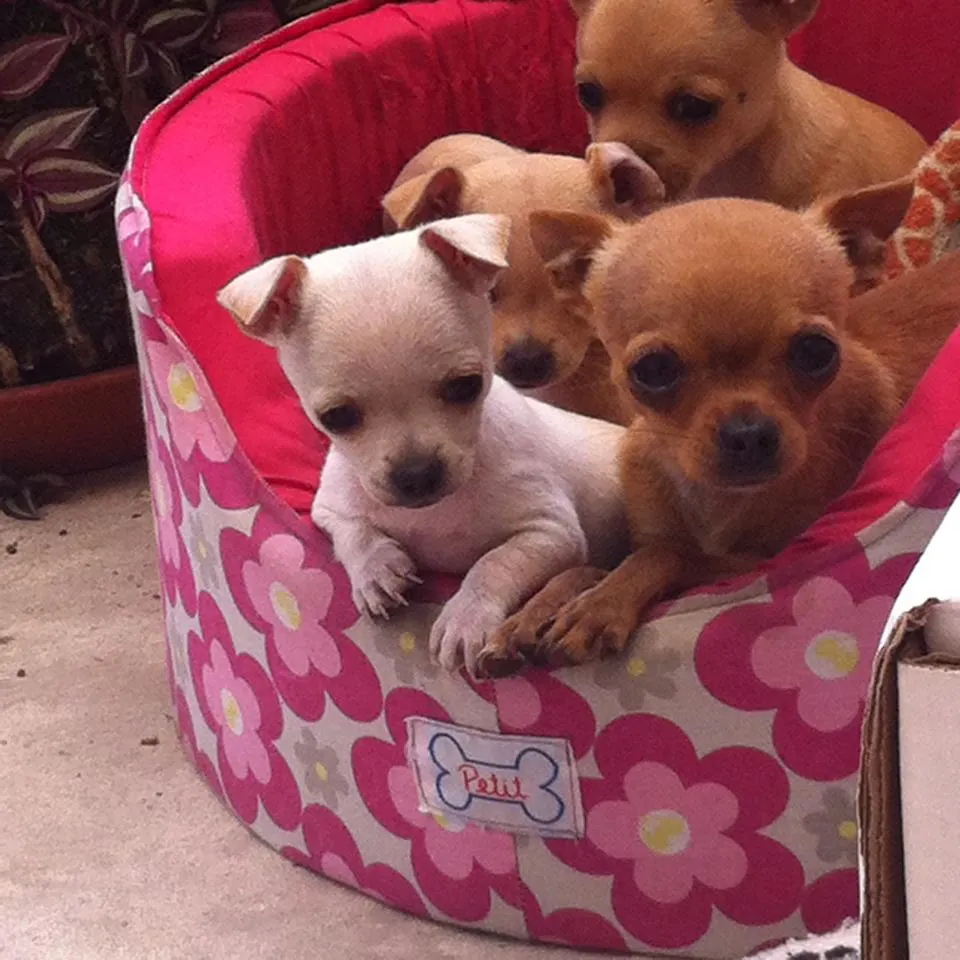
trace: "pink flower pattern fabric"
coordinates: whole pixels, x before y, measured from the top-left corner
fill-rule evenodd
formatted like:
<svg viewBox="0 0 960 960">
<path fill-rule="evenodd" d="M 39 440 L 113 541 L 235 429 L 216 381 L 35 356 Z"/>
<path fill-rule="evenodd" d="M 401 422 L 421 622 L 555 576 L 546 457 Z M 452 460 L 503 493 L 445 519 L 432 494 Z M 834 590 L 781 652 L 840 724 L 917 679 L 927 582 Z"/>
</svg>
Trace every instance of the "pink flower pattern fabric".
<svg viewBox="0 0 960 960">
<path fill-rule="evenodd" d="M 794 853 L 761 832 L 785 812 L 789 799 L 789 782 L 783 767 L 767 754 L 747 747 L 726 747 L 699 758 L 686 734 L 674 724 L 656 716 L 637 714 L 615 720 L 600 733 L 593 748 L 601 778 L 582 780 L 587 836 L 581 841 L 554 840 L 547 845 L 560 860 L 579 871 L 613 876 L 611 905 L 620 924 L 641 942 L 661 950 L 690 946 L 707 932 L 715 910 L 736 921 L 756 925 L 780 922 L 796 911 L 803 887 L 803 868 Z"/>
<path fill-rule="evenodd" d="M 284 506 L 252 471 L 200 370 L 165 318 L 150 262 L 150 214 L 125 175 L 116 200 L 118 234 L 139 349 L 172 697 L 185 751 L 212 790 L 255 832 L 293 861 L 408 912 L 586 949 L 741 955 L 779 936 L 829 929 L 857 909 L 856 872 L 803 823 L 821 823 L 826 790 L 853 797 L 866 682 L 883 620 L 930 534 L 930 518 L 945 510 L 960 489 L 960 431 L 918 487 L 875 532 L 830 553 L 818 569 L 799 578 L 777 569 L 661 607 L 624 660 L 593 670 L 532 671 L 520 677 L 482 684 L 396 664 L 398 649 L 415 665 L 432 617 L 453 587 L 448 580 L 427 581 L 402 627 L 376 627 L 360 620 L 326 538 Z M 566 738 L 577 760 L 586 834 L 578 840 L 523 838 L 433 816 L 421 810 L 405 748 L 408 716 L 421 716 L 525 736 Z M 655 635 L 660 661 L 643 645 Z"/>
<path fill-rule="evenodd" d="M 885 622 L 897 594 L 919 555 L 908 549 L 874 566 L 861 548 L 834 565 L 829 576 L 817 574 L 797 581 L 773 582 L 769 602 L 735 606 L 716 615 L 701 631 L 694 658 L 701 683 L 717 700 L 741 711 L 772 712 L 772 737 L 777 754 L 791 771 L 810 780 L 830 782 L 855 774 L 859 760 L 860 730 L 872 663 Z"/>
</svg>

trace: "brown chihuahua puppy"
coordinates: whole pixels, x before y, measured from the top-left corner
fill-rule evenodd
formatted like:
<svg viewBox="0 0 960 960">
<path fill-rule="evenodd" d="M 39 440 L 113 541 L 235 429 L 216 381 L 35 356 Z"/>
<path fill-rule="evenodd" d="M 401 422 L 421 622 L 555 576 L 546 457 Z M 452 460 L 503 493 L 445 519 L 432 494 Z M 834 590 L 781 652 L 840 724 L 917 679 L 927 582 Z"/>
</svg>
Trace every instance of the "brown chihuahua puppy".
<svg viewBox="0 0 960 960">
<path fill-rule="evenodd" d="M 633 225 L 617 225 L 593 216 L 545 213 L 535 215 L 537 241 L 557 285 L 587 304 L 612 362 L 613 377 L 633 396 L 636 417 L 621 444 L 620 467 L 634 553 L 611 574 L 584 567 L 560 575 L 505 624 L 481 655 L 481 670 L 491 676 L 513 671 L 522 657 L 572 664 L 623 649 L 651 604 L 667 596 L 748 570 L 780 550 L 824 512 L 831 501 L 851 486 L 872 448 L 886 432 L 922 374 L 960 320 L 960 258 L 943 261 L 853 299 L 851 292 L 877 282 L 884 240 L 896 228 L 910 201 L 912 184 L 900 181 L 842 196 L 803 214 L 753 200 L 706 200 L 668 207 Z"/>
<path fill-rule="evenodd" d="M 635 219 L 662 204 L 663 186 L 656 174 L 629 149 L 617 143 L 591 144 L 584 158 L 547 154 L 531 154 L 486 137 L 463 133 L 434 141 L 408 163 L 383 201 L 386 231 L 412 228 L 440 219 L 475 213 L 508 215 L 512 223 L 507 267 L 491 294 L 494 314 L 494 352 L 497 372 L 518 389 L 537 399 L 582 414 L 619 423 L 626 423 L 625 400 L 611 381 L 608 356 L 587 321 L 570 298 L 558 297 L 531 239 L 527 218 L 533 210 L 547 206 L 571 211 L 604 213 L 624 220 Z"/>
<path fill-rule="evenodd" d="M 926 150 L 923 138 L 894 114 L 834 86 L 823 83 L 788 61 L 784 40 L 814 16 L 820 0 L 570 0 L 579 20 L 576 78 L 578 96 L 589 117 L 593 140 L 621 140 L 647 161 L 664 180 L 669 200 L 693 196 L 743 196 L 799 209 L 822 197 L 906 176 Z"/>
</svg>

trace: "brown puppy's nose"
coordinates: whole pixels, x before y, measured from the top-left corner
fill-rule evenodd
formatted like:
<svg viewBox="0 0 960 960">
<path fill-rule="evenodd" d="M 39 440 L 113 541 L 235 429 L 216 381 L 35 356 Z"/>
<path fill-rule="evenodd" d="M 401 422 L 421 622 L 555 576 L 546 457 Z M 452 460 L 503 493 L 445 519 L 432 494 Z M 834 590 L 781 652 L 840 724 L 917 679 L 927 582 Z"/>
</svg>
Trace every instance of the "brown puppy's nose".
<svg viewBox="0 0 960 960">
<path fill-rule="evenodd" d="M 410 505 L 426 504 L 435 500 L 445 480 L 446 469 L 443 461 L 435 455 L 416 454 L 407 457 L 393 466 L 389 475 L 390 482 L 403 503 Z"/>
<path fill-rule="evenodd" d="M 547 346 L 534 339 L 527 339 L 510 346 L 501 357 L 498 364 L 498 373 L 518 388 L 531 388 L 541 386 L 551 380 L 555 373 L 556 361 L 554 354 Z"/>
<path fill-rule="evenodd" d="M 736 484 L 747 484 L 768 478 L 777 471 L 780 449 L 780 431 L 776 423 L 769 417 L 759 412 L 750 411 L 734 414 L 721 423 L 717 431 L 716 440 L 720 471 L 729 482 Z"/>
</svg>

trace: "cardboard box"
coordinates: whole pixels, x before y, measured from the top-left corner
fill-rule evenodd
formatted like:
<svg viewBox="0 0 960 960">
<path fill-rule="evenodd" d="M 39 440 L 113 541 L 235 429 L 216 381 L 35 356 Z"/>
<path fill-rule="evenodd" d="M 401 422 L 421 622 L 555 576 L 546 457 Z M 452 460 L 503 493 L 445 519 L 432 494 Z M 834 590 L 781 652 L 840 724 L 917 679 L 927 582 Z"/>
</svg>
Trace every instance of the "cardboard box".
<svg viewBox="0 0 960 960">
<path fill-rule="evenodd" d="M 960 562 L 960 506 L 955 503 L 900 597 L 891 619 L 896 618 L 877 660 L 865 722 L 859 796 L 863 891 L 863 960 L 952 960 L 960 955 L 960 598 Z"/>
</svg>

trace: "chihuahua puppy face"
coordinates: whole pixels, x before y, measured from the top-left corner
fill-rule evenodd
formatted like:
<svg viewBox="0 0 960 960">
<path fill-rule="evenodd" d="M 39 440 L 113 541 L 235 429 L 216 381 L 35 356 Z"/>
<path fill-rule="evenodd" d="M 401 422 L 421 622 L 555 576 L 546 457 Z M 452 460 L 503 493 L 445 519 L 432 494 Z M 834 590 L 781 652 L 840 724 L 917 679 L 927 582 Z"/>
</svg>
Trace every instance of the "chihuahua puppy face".
<svg viewBox="0 0 960 960">
<path fill-rule="evenodd" d="M 536 213 L 533 219 L 553 281 L 587 306 L 599 335 L 612 359 L 612 377 L 632 396 L 638 417 L 631 434 L 644 435 L 644 457 L 656 462 L 680 493 L 702 491 L 745 493 L 794 479 L 806 468 L 823 469 L 828 450 L 842 463 L 846 454 L 835 443 L 836 420 L 855 431 L 869 420 L 889 394 L 866 351 L 845 328 L 851 294 L 875 284 L 883 258 L 883 242 L 901 220 L 913 190 L 910 182 L 898 182 L 840 198 L 803 216 L 768 203 L 745 200 L 706 200 L 667 207 L 632 225 L 617 225 L 600 219 Z"/>
<path fill-rule="evenodd" d="M 722 200 L 698 203 L 697 220 L 689 232 L 682 227 L 692 210 L 664 211 L 648 228 L 617 235 L 599 258 L 587 294 L 595 308 L 596 325 L 614 360 L 613 374 L 632 395 L 649 434 L 664 441 L 650 446 L 666 473 L 677 482 L 700 488 L 746 491 L 792 475 L 808 460 L 810 431 L 816 430 L 819 401 L 833 384 L 844 362 L 845 340 L 842 323 L 853 275 L 840 243 L 825 232 L 812 229 L 791 214 L 746 202 L 730 205 Z M 781 263 L 788 262 L 792 269 L 785 275 Z"/>
<path fill-rule="evenodd" d="M 218 297 L 246 332 L 271 344 L 308 417 L 350 465 L 367 494 L 382 505 L 414 508 L 427 507 L 454 492 L 472 475 L 483 403 L 493 376 L 488 289 L 504 264 L 501 253 L 486 255 L 476 237 L 498 236 L 508 228 L 502 218 L 465 218 L 347 248 L 328 251 L 305 260 L 295 257 L 275 258 L 234 280 Z M 381 247 L 371 257 L 370 244 Z M 436 254 L 424 258 L 424 247 Z"/>
<path fill-rule="evenodd" d="M 583 366 L 591 347 L 600 347 L 590 324 L 565 298 L 557 297 L 531 236 L 527 218 L 532 210 L 556 204 L 570 210 L 606 214 L 629 221 L 659 206 L 664 189 L 655 173 L 622 144 L 591 144 L 585 158 L 531 154 L 503 145 L 495 155 L 462 166 L 445 166 L 401 183 L 383 200 L 389 223 L 406 229 L 444 217 L 470 213 L 488 213 L 509 216 L 512 225 L 506 269 L 491 292 L 495 362 L 498 373 L 520 390 L 539 391 L 568 382 Z M 562 393 L 538 394 L 543 399 L 565 405 Z M 581 410 L 603 416 L 599 410 Z M 449 150 L 441 155 L 449 162 Z"/>
<path fill-rule="evenodd" d="M 778 69 L 784 58 L 783 39 L 815 13 L 817 0 L 596 0 L 570 0 L 580 17 L 575 78 L 578 98 L 588 116 L 593 140 L 617 140 L 626 144 L 655 169 L 663 181 L 670 199 L 693 194 L 704 177 L 755 140 L 768 124 L 775 109 Z"/>
</svg>

